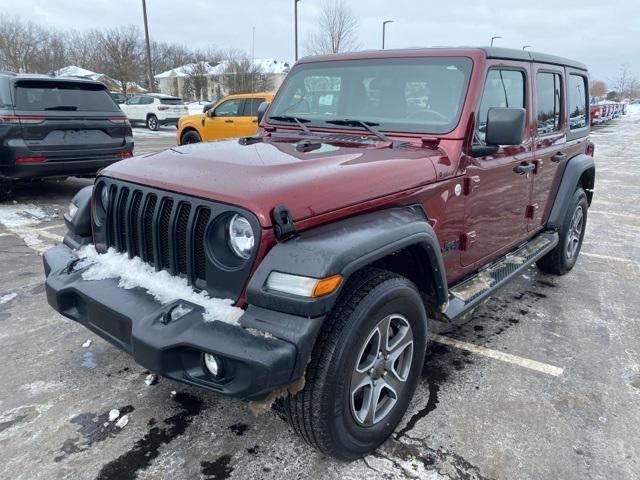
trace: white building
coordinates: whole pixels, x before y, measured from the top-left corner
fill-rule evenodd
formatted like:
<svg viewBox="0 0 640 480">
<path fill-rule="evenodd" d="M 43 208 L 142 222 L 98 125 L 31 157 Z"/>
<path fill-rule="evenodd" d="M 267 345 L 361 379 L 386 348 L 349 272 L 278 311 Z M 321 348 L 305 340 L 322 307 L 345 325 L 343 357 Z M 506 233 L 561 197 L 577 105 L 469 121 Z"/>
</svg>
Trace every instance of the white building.
<svg viewBox="0 0 640 480">
<path fill-rule="evenodd" d="M 213 101 L 228 94 L 228 90 L 225 85 L 224 75 L 234 75 L 228 71 L 230 61 L 224 60 L 215 64 L 204 62 L 187 64 L 155 75 L 160 93 L 182 97 L 186 100 L 209 100 Z M 253 64 L 270 86 L 271 90 L 275 91 L 283 81 L 290 69 L 289 63 L 273 59 L 254 59 Z M 250 93 L 248 92 L 234 92 L 238 93 Z"/>
</svg>

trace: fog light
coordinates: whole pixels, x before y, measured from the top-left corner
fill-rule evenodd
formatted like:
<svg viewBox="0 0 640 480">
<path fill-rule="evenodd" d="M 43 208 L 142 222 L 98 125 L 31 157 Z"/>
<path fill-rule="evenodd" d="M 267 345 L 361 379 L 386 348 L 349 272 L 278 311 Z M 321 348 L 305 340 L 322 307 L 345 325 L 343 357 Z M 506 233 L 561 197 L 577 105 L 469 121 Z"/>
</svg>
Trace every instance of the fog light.
<svg viewBox="0 0 640 480">
<path fill-rule="evenodd" d="M 204 356 L 204 362 L 207 369 L 215 379 L 219 377 L 221 373 L 221 367 L 220 360 L 216 356 L 211 354 L 205 353 Z"/>
</svg>

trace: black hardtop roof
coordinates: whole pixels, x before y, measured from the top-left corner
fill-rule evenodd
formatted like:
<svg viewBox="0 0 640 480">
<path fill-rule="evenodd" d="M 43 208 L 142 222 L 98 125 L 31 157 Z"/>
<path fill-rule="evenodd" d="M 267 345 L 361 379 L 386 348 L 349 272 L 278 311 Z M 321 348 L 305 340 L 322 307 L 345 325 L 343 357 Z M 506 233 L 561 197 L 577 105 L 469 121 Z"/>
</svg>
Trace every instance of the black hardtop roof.
<svg viewBox="0 0 640 480">
<path fill-rule="evenodd" d="M 487 58 L 516 60 L 521 61 L 527 61 L 552 64 L 566 66 L 586 71 L 587 69 L 586 65 L 580 62 L 566 58 L 548 54 L 533 51 L 513 49 L 500 47 L 480 47 L 486 54 Z"/>
</svg>

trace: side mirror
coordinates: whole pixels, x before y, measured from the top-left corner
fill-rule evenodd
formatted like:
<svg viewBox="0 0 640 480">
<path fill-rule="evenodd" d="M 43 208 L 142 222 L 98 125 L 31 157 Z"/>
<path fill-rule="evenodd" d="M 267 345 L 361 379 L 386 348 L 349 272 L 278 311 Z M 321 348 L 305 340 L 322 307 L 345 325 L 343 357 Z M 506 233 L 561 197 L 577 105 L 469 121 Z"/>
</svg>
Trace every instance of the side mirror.
<svg viewBox="0 0 640 480">
<path fill-rule="evenodd" d="M 486 134 L 486 143 L 489 145 L 518 145 L 522 143 L 524 135 L 525 117 L 525 109 L 521 108 L 490 108 L 487 115 Z"/>
<path fill-rule="evenodd" d="M 485 128 L 485 141 L 486 145 L 477 145 L 472 147 L 472 156 L 476 157 L 490 155 L 498 151 L 500 145 L 517 145 L 521 144 L 524 138 L 524 131 L 526 110 L 522 108 L 509 108 L 495 107 L 489 109 L 487 115 L 487 120 Z"/>
<path fill-rule="evenodd" d="M 210 111 L 213 106 L 212 102 L 207 104 L 205 104 L 203 108 L 203 113 L 206 113 Z"/>
<path fill-rule="evenodd" d="M 260 124 L 262 119 L 264 116 L 270 104 L 270 103 L 265 101 L 260 104 L 257 111 L 257 116 L 258 124 Z"/>
</svg>

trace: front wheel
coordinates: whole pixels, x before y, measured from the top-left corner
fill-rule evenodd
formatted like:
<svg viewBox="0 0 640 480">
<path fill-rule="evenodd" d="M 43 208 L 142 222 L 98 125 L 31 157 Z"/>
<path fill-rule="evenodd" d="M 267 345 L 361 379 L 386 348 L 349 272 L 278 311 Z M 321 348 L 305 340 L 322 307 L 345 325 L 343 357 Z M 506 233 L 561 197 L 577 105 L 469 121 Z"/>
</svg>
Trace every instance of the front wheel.
<svg viewBox="0 0 640 480">
<path fill-rule="evenodd" d="M 567 273 L 572 269 L 576 262 L 581 248 L 586 228 L 588 205 L 588 201 L 585 193 L 583 189 L 579 187 L 575 191 L 566 214 L 562 225 L 559 231 L 559 241 L 556 247 L 536 262 L 539 269 L 546 273 L 558 275 L 563 275 Z"/>
<path fill-rule="evenodd" d="M 425 357 L 427 333 L 427 317 L 421 297 L 414 284 L 405 278 L 383 270 L 367 269 L 354 275 L 345 287 L 333 311 L 326 321 L 316 343 L 306 374 L 305 388 L 295 395 L 286 398 L 284 402 L 286 415 L 291 426 L 306 442 L 327 454 L 345 460 L 352 460 L 369 454 L 388 438 L 402 419 L 414 394 Z"/>
<path fill-rule="evenodd" d="M 159 129 L 159 122 L 156 116 L 154 115 L 149 115 L 147 118 L 147 127 L 149 130 L 156 131 Z"/>
<path fill-rule="evenodd" d="M 181 140 L 181 145 L 185 145 L 189 144 L 198 143 L 202 141 L 200 136 L 197 132 L 193 130 L 189 130 L 182 135 Z"/>
</svg>

